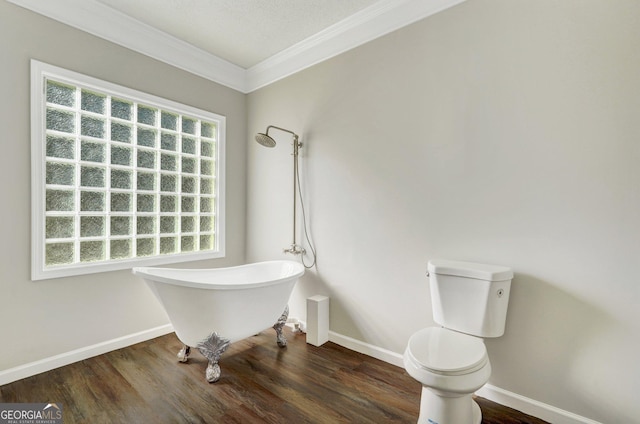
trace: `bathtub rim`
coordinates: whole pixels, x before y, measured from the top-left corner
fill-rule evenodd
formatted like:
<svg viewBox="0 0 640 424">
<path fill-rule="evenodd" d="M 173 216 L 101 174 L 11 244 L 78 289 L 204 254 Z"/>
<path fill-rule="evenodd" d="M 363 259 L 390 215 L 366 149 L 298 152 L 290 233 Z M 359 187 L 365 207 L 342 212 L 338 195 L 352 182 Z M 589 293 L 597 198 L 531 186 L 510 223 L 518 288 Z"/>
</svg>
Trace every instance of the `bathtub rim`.
<svg viewBox="0 0 640 424">
<path fill-rule="evenodd" d="M 228 267 L 210 268 L 179 268 L 157 267 L 135 267 L 131 270 L 134 275 L 150 281 L 178 286 L 212 290 L 238 290 L 269 286 L 300 278 L 305 272 L 305 267 L 299 262 L 288 260 L 269 260 Z M 162 271 L 172 272 L 177 271 L 185 271 L 199 274 L 209 272 L 218 273 L 265 265 L 274 265 L 276 264 L 289 264 L 293 265 L 294 272 L 288 275 L 275 279 L 267 279 L 245 283 L 237 283 L 229 284 L 213 282 L 203 282 L 177 279 L 165 275 L 161 275 Z M 160 273 L 153 273 L 149 271 L 159 271 Z"/>
</svg>

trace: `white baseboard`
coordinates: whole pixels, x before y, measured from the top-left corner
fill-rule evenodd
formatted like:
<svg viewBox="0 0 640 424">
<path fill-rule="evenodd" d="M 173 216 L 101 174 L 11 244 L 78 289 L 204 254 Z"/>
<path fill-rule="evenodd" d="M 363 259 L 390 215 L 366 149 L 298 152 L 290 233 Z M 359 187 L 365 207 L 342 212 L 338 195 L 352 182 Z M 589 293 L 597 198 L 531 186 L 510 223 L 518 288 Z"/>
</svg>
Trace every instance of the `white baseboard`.
<svg viewBox="0 0 640 424">
<path fill-rule="evenodd" d="M 171 323 L 147 330 L 71 351 L 5 370 L 0 371 L 0 386 L 25 378 L 106 353 L 167 334 L 174 331 Z M 601 424 L 601 423 L 515 393 L 488 384 L 476 392 L 477 395 L 549 422 L 556 424 Z M 399 367 L 403 367 L 403 358 L 401 354 L 384 349 L 338 333 L 329 331 L 329 340 L 341 346 Z"/>
<path fill-rule="evenodd" d="M 400 354 L 351 338 L 329 330 L 329 340 L 339 345 L 349 349 L 400 367 L 404 367 L 403 362 L 403 356 Z"/>
<path fill-rule="evenodd" d="M 0 386 L 25 378 L 58 368 L 67 365 L 93 357 L 167 334 L 174 331 L 171 324 L 169 324 L 103 342 L 64 353 L 29 363 L 5 370 L 0 371 Z"/>
<path fill-rule="evenodd" d="M 535 400 L 500 388 L 487 384 L 480 389 L 475 394 L 479 396 L 520 411 L 526 414 L 536 417 L 554 424 L 601 424 L 601 423 Z"/>
<path fill-rule="evenodd" d="M 517 394 L 488 384 L 476 392 L 477 395 L 492 401 L 554 424 L 601 424 L 601 423 L 561 409 Z M 380 360 L 399 367 L 404 367 L 403 362 L 403 355 L 398 353 L 387 350 L 332 331 L 329 331 L 329 338 L 330 341 L 349 349 Z"/>
</svg>

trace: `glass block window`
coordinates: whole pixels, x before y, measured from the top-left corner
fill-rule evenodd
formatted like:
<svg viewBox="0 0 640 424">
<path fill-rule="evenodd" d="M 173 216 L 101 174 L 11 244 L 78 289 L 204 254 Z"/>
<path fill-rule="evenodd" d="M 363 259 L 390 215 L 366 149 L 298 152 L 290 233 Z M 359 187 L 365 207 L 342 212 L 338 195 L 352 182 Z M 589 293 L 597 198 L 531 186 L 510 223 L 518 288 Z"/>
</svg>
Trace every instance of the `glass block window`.
<svg viewBox="0 0 640 424">
<path fill-rule="evenodd" d="M 33 260 L 32 279 L 40 279 L 119 269 L 148 264 L 157 264 L 224 256 L 224 226 L 223 159 L 225 120 L 222 116 L 112 84 L 36 61 L 32 61 Z"/>
</svg>

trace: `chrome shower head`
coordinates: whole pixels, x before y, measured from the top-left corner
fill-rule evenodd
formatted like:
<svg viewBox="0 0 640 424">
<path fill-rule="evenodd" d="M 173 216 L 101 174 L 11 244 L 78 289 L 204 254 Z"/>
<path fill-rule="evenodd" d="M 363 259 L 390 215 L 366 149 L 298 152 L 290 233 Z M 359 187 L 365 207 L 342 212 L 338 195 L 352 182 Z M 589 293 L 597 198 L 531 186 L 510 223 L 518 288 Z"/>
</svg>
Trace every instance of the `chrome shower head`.
<svg viewBox="0 0 640 424">
<path fill-rule="evenodd" d="M 293 136 L 294 144 L 294 148 L 296 152 L 298 148 L 302 146 L 302 144 L 298 142 L 298 135 L 291 131 L 286 129 L 271 125 L 270 124 L 267 128 L 265 133 L 257 133 L 255 137 L 256 141 L 263 146 L 271 148 L 276 146 L 276 141 L 272 137 L 268 135 L 270 129 L 276 129 L 290 134 Z"/>
<path fill-rule="evenodd" d="M 257 133 L 255 137 L 256 142 L 265 147 L 271 148 L 276 146 L 276 142 L 273 138 L 268 135 L 264 133 Z"/>
</svg>

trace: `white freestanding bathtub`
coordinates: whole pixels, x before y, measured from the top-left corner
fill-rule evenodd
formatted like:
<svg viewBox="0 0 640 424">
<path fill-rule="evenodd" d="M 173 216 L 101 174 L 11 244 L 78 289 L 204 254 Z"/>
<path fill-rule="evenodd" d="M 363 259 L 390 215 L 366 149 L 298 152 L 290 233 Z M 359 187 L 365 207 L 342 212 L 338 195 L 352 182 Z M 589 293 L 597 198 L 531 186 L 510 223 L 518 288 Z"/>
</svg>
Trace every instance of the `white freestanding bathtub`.
<svg viewBox="0 0 640 424">
<path fill-rule="evenodd" d="M 278 346 L 285 347 L 287 342 L 281 331 L 288 317 L 288 301 L 296 282 L 304 273 L 304 266 L 298 262 L 282 260 L 263 262 L 227 268 L 205 269 L 182 269 L 151 267 L 137 267 L 132 270 L 134 274 L 143 278 L 164 307 L 178 337 L 185 345 L 178 355 L 180 362 L 187 362 L 191 347 L 196 347 L 209 361 L 206 374 L 208 382 L 216 382 L 220 376 L 219 359 L 230 343 L 256 334 L 271 326 L 276 330 Z"/>
</svg>

